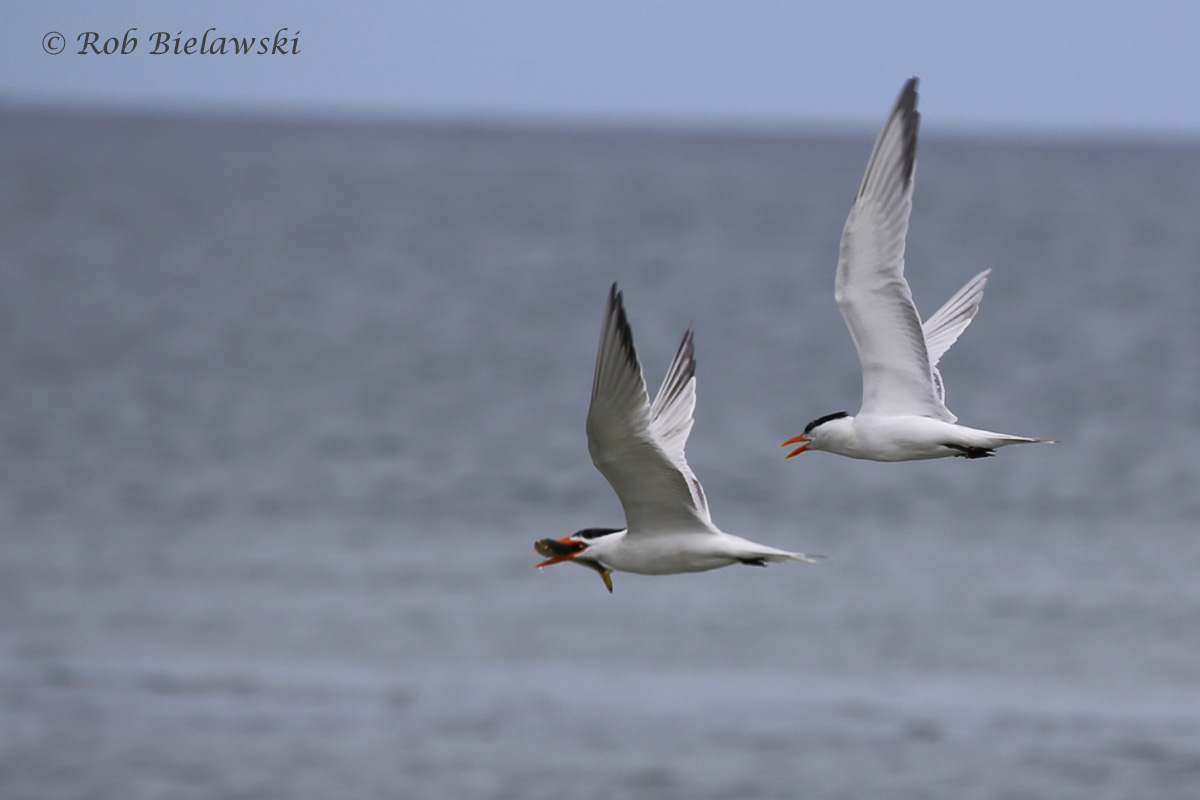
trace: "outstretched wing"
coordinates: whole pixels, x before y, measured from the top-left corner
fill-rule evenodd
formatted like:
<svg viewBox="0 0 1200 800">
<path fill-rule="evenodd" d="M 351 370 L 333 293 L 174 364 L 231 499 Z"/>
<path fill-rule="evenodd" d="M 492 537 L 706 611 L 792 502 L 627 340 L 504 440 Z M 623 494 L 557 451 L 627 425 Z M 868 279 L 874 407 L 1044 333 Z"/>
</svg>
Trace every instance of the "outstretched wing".
<svg viewBox="0 0 1200 800">
<path fill-rule="evenodd" d="M 945 398 L 944 384 L 937 366 L 941 358 L 971 322 L 978 311 L 991 269 L 987 269 L 974 277 L 922 324 L 933 381 L 939 398 L 944 404 Z"/>
<path fill-rule="evenodd" d="M 692 416 L 695 404 L 695 366 L 691 327 L 687 330 L 653 406 L 649 403 L 646 388 L 620 292 L 614 282 L 608 299 L 596 362 L 592 396 L 586 424 L 589 448 L 594 464 L 612 486 L 622 504 L 631 536 L 682 530 L 695 531 L 709 527 L 710 518 L 703 490 L 685 459 L 684 450 L 693 421 Z"/>
<path fill-rule="evenodd" d="M 857 348 L 863 377 L 863 400 L 860 414 L 910 414 L 955 421 L 939 396 L 934 381 L 924 334 L 904 273 L 904 247 L 911 207 L 919 115 L 916 110 L 917 80 L 913 78 L 906 83 L 877 139 L 855 201 L 843 230 L 835 282 L 835 298 Z"/>
<path fill-rule="evenodd" d="M 927 319 L 922 325 L 929 361 L 932 367 L 936 367 L 942 357 L 955 342 L 970 323 L 978 311 L 982 299 L 985 286 L 991 269 L 987 269 L 974 277 L 953 296 L 936 312 Z"/>
</svg>

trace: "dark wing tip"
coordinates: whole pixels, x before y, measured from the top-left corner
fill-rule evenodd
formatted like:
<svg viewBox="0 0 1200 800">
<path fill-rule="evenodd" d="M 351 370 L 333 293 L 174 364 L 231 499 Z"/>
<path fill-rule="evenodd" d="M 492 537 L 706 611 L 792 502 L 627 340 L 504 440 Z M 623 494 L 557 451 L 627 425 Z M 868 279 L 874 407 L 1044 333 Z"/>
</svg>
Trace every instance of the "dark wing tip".
<svg viewBox="0 0 1200 800">
<path fill-rule="evenodd" d="M 876 163 L 881 153 L 881 146 L 893 129 L 898 127 L 901 140 L 901 179 L 904 186 L 910 185 L 913 178 L 920 114 L 916 111 L 918 78 L 912 77 L 905 84 L 895 102 L 877 139 L 856 197 L 861 198 L 870 191 L 891 183 L 884 177 L 875 176 Z"/>
<path fill-rule="evenodd" d="M 684 368 L 681 380 L 684 384 L 695 375 L 696 362 L 695 355 L 693 323 L 689 323 L 679 346 L 675 360 L 683 364 Z"/>
<path fill-rule="evenodd" d="M 618 288 L 617 282 L 613 282 L 608 301 L 607 314 L 609 318 L 613 322 L 621 349 L 628 363 L 635 367 L 640 369 L 632 332 L 623 303 L 623 294 Z"/>
<path fill-rule="evenodd" d="M 917 87 L 919 80 L 915 77 L 911 77 L 905 84 L 896 103 L 896 112 L 902 116 L 903 126 L 905 160 L 904 167 L 906 178 L 911 181 L 914 170 L 920 115 L 916 108 L 918 97 Z"/>
</svg>

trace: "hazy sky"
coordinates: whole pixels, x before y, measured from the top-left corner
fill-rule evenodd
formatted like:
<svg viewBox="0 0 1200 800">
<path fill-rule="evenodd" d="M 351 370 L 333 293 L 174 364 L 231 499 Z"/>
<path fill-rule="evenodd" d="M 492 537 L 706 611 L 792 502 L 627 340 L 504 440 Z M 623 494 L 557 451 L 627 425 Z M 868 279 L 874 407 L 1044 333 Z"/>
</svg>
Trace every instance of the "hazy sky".
<svg viewBox="0 0 1200 800">
<path fill-rule="evenodd" d="M 0 9 L 0 103 L 369 116 L 737 126 L 875 128 L 906 77 L 922 78 L 923 130 L 1117 136 L 1129 134 L 1200 139 L 1200 4 L 1192 0 L 1007 0 L 1003 2 L 827 0 L 823 2 L 673 0 L 430 0 L 425 2 L 277 0 L 195 3 L 75 0 L 13 0 Z M 208 36 L 271 41 L 281 27 L 287 54 L 222 54 L 152 54 L 155 32 L 168 33 L 167 47 L 210 29 Z M 128 54 L 79 55 L 79 35 L 93 30 L 99 47 L 133 27 L 138 47 Z M 56 56 L 43 48 L 66 45 Z"/>
</svg>

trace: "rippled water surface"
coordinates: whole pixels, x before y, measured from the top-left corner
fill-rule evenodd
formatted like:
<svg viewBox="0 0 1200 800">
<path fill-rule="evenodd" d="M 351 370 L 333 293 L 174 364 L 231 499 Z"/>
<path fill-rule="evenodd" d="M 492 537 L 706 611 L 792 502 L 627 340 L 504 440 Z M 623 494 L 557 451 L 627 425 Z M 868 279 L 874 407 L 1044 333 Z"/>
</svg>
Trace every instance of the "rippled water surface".
<svg viewBox="0 0 1200 800">
<path fill-rule="evenodd" d="M 1006 449 L 990 460 L 877 465 L 816 453 L 784 462 L 779 444 L 821 413 L 858 407 L 858 363 L 831 296 L 837 241 L 871 138 L 410 127 L 43 115 L 0 112 L 0 622 L 0 798 L 193 798 L 1195 798 L 1200 781 L 1200 511 L 1196 459 L 1200 418 L 1200 147 L 924 140 L 907 261 L 915 299 L 928 314 L 978 270 L 994 267 L 981 313 L 941 364 L 950 406 L 965 424 L 1064 442 Z M 588 458 L 583 427 L 604 295 L 619 279 L 650 384 L 657 384 L 687 323 L 696 324 L 700 398 L 688 455 L 722 528 L 777 546 L 828 555 L 829 562 L 656 578 L 617 573 L 611 597 L 593 573 L 568 566 L 534 572 L 533 540 L 622 521 L 619 504 Z"/>
</svg>

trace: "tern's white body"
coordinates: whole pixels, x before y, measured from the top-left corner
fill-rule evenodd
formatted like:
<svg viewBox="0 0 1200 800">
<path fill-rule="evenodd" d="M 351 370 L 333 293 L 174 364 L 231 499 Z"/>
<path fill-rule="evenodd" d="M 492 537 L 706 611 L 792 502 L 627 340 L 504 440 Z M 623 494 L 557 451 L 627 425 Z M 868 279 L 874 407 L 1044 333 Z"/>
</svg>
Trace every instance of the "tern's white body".
<svg viewBox="0 0 1200 800">
<path fill-rule="evenodd" d="M 712 523 L 704 491 L 685 458 L 684 450 L 693 422 L 696 380 L 692 329 L 687 330 L 655 400 L 651 405 L 620 294 L 615 283 L 609 294 L 595 368 L 592 397 L 586 424 L 589 451 L 595 465 L 617 493 L 626 517 L 626 529 L 587 529 L 557 541 L 577 550 L 548 559 L 542 565 L 571 560 L 599 571 L 610 588 L 607 571 L 614 570 L 653 575 L 706 571 L 739 563 L 762 566 L 769 562 L 819 560 L 815 557 L 762 545 L 721 531 Z"/>
<path fill-rule="evenodd" d="M 904 275 L 905 243 L 911 209 L 918 124 L 916 78 L 906 83 L 874 146 L 857 196 L 844 226 L 835 281 L 835 298 L 855 344 L 863 374 L 863 401 L 857 417 L 841 412 L 816 419 L 786 444 L 804 443 L 788 456 L 807 450 L 822 450 L 854 458 L 882 461 L 904 461 L 956 456 L 975 458 L 990 455 L 995 448 L 1011 444 L 1049 441 L 973 429 L 956 424 L 956 418 L 945 405 L 945 390 L 936 364 L 976 315 L 990 269 L 978 274 L 922 325 Z"/>
<path fill-rule="evenodd" d="M 815 436 L 811 431 L 808 449 L 821 449 L 854 458 L 887 462 L 932 459 L 951 456 L 980 457 L 1001 446 L 1022 442 L 1041 441 L 976 429 L 933 418 L 914 415 L 894 415 L 860 414 L 854 417 L 845 417 L 824 423 Z"/>
<path fill-rule="evenodd" d="M 706 571 L 736 564 L 757 564 L 768 561 L 812 561 L 812 557 L 777 549 L 725 533 L 709 525 L 694 530 L 651 533 L 628 529 L 594 538 L 581 558 L 594 561 L 610 569 L 648 575 L 659 575 Z"/>
</svg>

